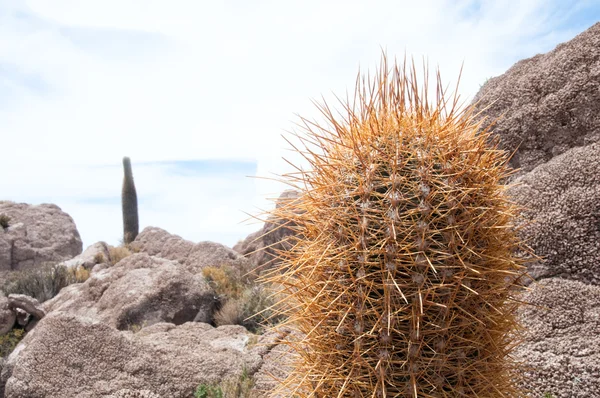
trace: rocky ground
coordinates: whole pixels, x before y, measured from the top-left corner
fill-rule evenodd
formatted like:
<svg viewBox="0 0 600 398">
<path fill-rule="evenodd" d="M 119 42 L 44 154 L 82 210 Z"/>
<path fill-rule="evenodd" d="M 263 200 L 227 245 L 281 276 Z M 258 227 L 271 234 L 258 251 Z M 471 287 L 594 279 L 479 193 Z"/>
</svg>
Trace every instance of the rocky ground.
<svg viewBox="0 0 600 398">
<path fill-rule="evenodd" d="M 270 220 L 258 231 L 231 249 L 213 242 L 192 243 L 159 228 L 147 227 L 127 249 L 117 250 L 100 241 L 82 252 L 82 243 L 72 218 L 52 204 L 36 206 L 0 201 L 0 212 L 10 220 L 0 230 L 0 286 L 21 271 L 40 269 L 49 263 L 62 265 L 66 271 L 63 289 L 52 298 L 13 294 L 0 297 L 0 347 L 16 345 L 9 357 L 0 359 L 0 397 L 12 398 L 119 397 L 191 397 L 200 386 L 210 387 L 228 381 L 230 397 L 260 397 L 275 384 L 272 376 L 285 377 L 286 332 L 257 334 L 240 325 L 217 325 L 227 314 L 222 313 L 224 294 L 236 295 L 236 305 L 262 296 L 247 285 L 242 293 L 224 277 L 244 274 L 252 269 L 277 267 L 274 251 L 284 249 L 292 230 L 281 227 L 282 220 Z M 508 192 L 524 207 L 522 233 L 537 254 L 544 259 L 531 264 L 529 271 L 534 279 L 523 299 L 534 305 L 524 307 L 519 315 L 526 328 L 524 342 L 514 354 L 529 367 L 525 383 L 532 397 L 600 397 L 600 178 L 600 23 L 551 52 L 518 62 L 503 75 L 488 80 L 476 98 L 482 116 L 492 120 L 503 115 L 494 128 L 503 148 L 514 152 L 512 165 L 521 168 Z M 286 191 L 281 200 L 298 194 Z"/>
</svg>

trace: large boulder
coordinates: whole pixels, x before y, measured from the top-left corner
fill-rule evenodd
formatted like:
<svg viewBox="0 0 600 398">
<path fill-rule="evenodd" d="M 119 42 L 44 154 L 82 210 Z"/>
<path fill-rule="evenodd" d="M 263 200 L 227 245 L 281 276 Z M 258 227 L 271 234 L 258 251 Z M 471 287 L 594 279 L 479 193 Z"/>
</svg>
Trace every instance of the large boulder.
<svg viewBox="0 0 600 398">
<path fill-rule="evenodd" d="M 4 398 L 55 398 L 76 397 L 81 398 L 120 397 L 154 397 L 169 398 L 192 397 L 197 386 L 202 383 L 217 383 L 228 378 L 237 378 L 244 372 L 251 375 L 261 366 L 261 356 L 247 346 L 251 336 L 243 327 L 230 325 L 216 328 L 204 323 L 187 323 L 177 326 L 166 323 L 160 323 L 143 329 L 137 333 L 119 331 L 107 325 L 88 318 L 55 311 L 42 319 L 35 329 L 30 332 L 7 360 L 0 376 L 0 392 L 4 391 Z"/>
<path fill-rule="evenodd" d="M 283 220 L 276 217 L 270 216 L 266 221 L 262 229 L 251 234 L 241 241 L 236 244 L 232 249 L 242 254 L 248 258 L 254 267 L 261 271 L 275 267 L 280 263 L 277 252 L 288 250 L 291 248 L 292 243 L 290 238 L 295 234 L 293 228 L 295 224 L 288 220 Z M 285 190 L 276 201 L 276 208 L 287 205 L 291 205 L 300 198 L 300 192 L 293 190 Z"/>
<path fill-rule="evenodd" d="M 161 228 L 153 227 L 146 227 L 136 238 L 130 245 L 131 250 L 170 260 L 176 261 L 185 266 L 188 271 L 194 273 L 200 273 L 203 268 L 209 266 L 213 266 L 217 267 L 225 265 L 240 269 L 244 269 L 248 268 L 248 261 L 238 253 L 227 247 L 221 244 L 207 241 L 203 242 L 195 243 L 186 240 L 176 235 L 171 234 Z"/>
<path fill-rule="evenodd" d="M 527 239 L 528 243 L 543 260 L 530 265 L 530 274 L 536 279 L 554 276 L 578 280 L 600 286 L 600 177 L 600 142 L 586 146 L 574 148 L 556 157 L 516 180 L 510 192 L 515 201 L 524 207 L 523 215 L 522 236 Z"/>
<path fill-rule="evenodd" d="M 515 358 L 523 361 L 530 369 L 526 374 L 525 386 L 532 391 L 532 397 L 542 397 L 546 392 L 557 398 L 584 397 L 600 397 L 600 287 L 588 285 L 580 282 L 556 278 L 551 278 L 532 285 L 532 291 L 525 295 L 524 301 L 531 303 L 521 309 L 520 316 L 525 328 L 524 343 L 515 350 Z"/>
<path fill-rule="evenodd" d="M 56 297 L 44 303 L 43 307 L 47 313 L 58 311 L 89 317 L 121 330 L 141 327 L 160 322 L 180 324 L 196 319 L 207 322 L 211 321 L 216 302 L 214 293 L 202 275 L 190 272 L 187 268 L 178 262 L 151 256 L 145 253 L 138 253 L 130 256 L 122 260 L 114 266 L 92 273 L 89 279 L 83 283 L 70 285 L 62 289 Z"/>
<path fill-rule="evenodd" d="M 19 270 L 37 267 L 49 262 L 59 262 L 73 258 L 82 252 L 82 241 L 72 218 L 55 205 L 51 204 L 32 205 L 7 201 L 0 201 L 0 215 L 4 214 L 10 218 L 8 228 L 0 228 L 0 271 Z"/>
<path fill-rule="evenodd" d="M 477 110 L 491 122 L 499 118 L 493 129 L 500 139 L 501 147 L 515 153 L 510 162 L 513 167 L 528 171 L 573 147 L 587 145 L 600 139 L 600 23 L 597 23 L 568 42 L 559 45 L 547 54 L 539 55 L 518 62 L 502 75 L 488 80 L 482 87 L 474 100 L 477 104 Z"/>
</svg>

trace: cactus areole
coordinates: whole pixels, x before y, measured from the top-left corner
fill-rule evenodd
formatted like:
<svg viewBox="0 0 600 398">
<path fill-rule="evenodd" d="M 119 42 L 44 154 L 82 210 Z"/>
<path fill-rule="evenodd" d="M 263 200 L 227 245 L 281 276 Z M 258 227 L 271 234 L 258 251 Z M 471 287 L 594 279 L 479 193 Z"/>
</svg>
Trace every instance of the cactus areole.
<svg viewBox="0 0 600 398">
<path fill-rule="evenodd" d="M 273 395 L 291 397 L 522 397 L 516 385 L 520 374 L 510 355 L 519 329 L 515 314 L 519 304 L 514 297 L 520 288 L 525 267 L 517 252 L 526 248 L 517 237 L 514 224 L 518 209 L 507 197 L 508 155 L 498 147 L 489 130 L 482 130 L 470 107 L 459 107 L 457 95 L 446 99 L 438 72 L 436 99 L 429 99 L 426 73 L 420 85 L 414 65 L 407 67 L 406 62 L 389 66 L 384 55 L 379 72 L 372 78 L 359 77 L 353 99 L 343 102 L 342 116 L 336 116 L 325 103 L 318 106 L 327 121 L 322 125 L 303 119 L 305 128 L 298 136 L 304 146 L 293 146 L 311 164 L 308 169 L 284 175 L 283 180 L 303 193 L 301 197 L 273 210 L 275 216 L 288 220 L 296 232 L 291 250 L 280 253 L 283 267 L 264 278 L 281 286 L 285 297 L 279 310 L 289 316 L 285 325 L 299 331 L 287 342 L 292 349 L 291 373 L 279 385 Z"/>
<path fill-rule="evenodd" d="M 131 243 L 137 236 L 139 232 L 139 220 L 138 211 L 137 196 L 133 178 L 131 163 L 130 158 L 124 157 L 123 159 L 124 175 L 122 190 L 122 202 L 123 224 L 124 235 L 123 236 L 123 242 L 127 244 Z"/>
</svg>

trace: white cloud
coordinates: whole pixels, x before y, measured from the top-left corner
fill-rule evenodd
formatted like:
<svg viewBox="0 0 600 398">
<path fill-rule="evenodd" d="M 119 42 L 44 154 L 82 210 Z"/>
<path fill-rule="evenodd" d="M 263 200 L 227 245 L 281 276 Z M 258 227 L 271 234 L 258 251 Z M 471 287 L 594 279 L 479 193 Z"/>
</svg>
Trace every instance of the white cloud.
<svg viewBox="0 0 600 398">
<path fill-rule="evenodd" d="M 9 99 L 0 94 L 0 124 L 3 164 L 0 179 L 12 182 L 3 185 L 1 199 L 30 200 L 53 199 L 74 217 L 87 245 L 100 238 L 114 242 L 121 228 L 118 205 L 80 204 L 77 200 L 83 186 L 100 194 L 120 190 L 120 159 L 127 154 L 134 162 L 215 158 L 257 160 L 259 177 L 290 170 L 280 158 L 288 146 L 279 135 L 293 127 L 297 113 L 310 118 L 319 116 L 309 99 L 352 90 L 359 64 L 362 70 L 376 66 L 383 48 L 391 55 L 427 56 L 431 66 L 439 65 L 444 81 L 453 84 L 464 61 L 461 95 L 471 97 L 487 77 L 502 73 L 518 59 L 546 51 L 588 27 L 564 24 L 569 12 L 560 2 L 533 0 L 515 2 L 463 0 L 431 2 L 365 1 L 227 1 L 223 2 L 130 0 L 126 1 L 32 0 L 0 5 L 0 65 L 15 65 L 22 75 L 36 77 L 44 85 L 26 84 L 0 69 L 0 87 L 10 87 Z M 261 180 L 247 182 L 172 177 L 156 169 L 151 177 L 155 203 L 169 203 L 159 211 L 141 208 L 141 218 L 193 240 L 210 239 L 231 244 L 255 228 L 236 224 L 246 217 L 238 211 L 255 212 L 255 206 L 268 207 L 265 196 L 275 197 L 283 186 Z M 86 167 L 106 164 L 115 166 L 111 171 Z M 135 169 L 136 181 L 146 179 Z M 572 10 L 586 1 L 572 2 Z"/>
</svg>

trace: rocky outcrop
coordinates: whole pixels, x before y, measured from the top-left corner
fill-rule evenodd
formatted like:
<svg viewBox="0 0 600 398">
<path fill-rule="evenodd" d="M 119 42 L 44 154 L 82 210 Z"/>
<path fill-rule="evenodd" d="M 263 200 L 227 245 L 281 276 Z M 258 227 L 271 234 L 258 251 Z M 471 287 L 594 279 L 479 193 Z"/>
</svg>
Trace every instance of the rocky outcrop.
<svg viewBox="0 0 600 398">
<path fill-rule="evenodd" d="M 5 398 L 32 397 L 59 398 L 70 397 L 86 398 L 112 397 L 154 397 L 169 398 L 192 397 L 195 389 L 200 383 L 216 383 L 231 377 L 238 377 L 245 371 L 252 375 L 261 365 L 261 357 L 253 350 L 246 347 L 250 336 L 243 327 L 230 325 L 216 328 L 204 323 L 187 323 L 177 326 L 165 323 L 161 323 L 142 329 L 139 333 L 123 332 L 88 318 L 60 312 L 53 312 L 40 321 L 37 327 L 26 336 L 4 365 L 0 379 L 0 392 L 4 385 Z"/>
<path fill-rule="evenodd" d="M 502 75 L 488 80 L 479 91 L 474 101 L 478 101 L 477 110 L 482 110 L 482 117 L 487 117 L 490 122 L 500 118 L 493 129 L 500 139 L 501 147 L 515 153 L 510 162 L 513 167 L 521 169 L 526 172 L 573 147 L 587 145 L 600 139 L 600 22 L 596 24 L 570 41 L 559 45 L 548 53 L 520 61 Z"/>
<path fill-rule="evenodd" d="M 89 279 L 83 283 L 67 286 L 54 298 L 44 303 L 44 308 L 47 313 L 59 311 L 71 314 L 85 316 L 121 330 L 164 322 L 180 324 L 197 319 L 210 321 L 216 300 L 214 294 L 202 275 L 190 272 L 187 268 L 178 262 L 150 256 L 144 252 L 127 257 L 114 266 L 92 273 Z"/>
<path fill-rule="evenodd" d="M 81 253 L 82 249 L 82 241 L 72 218 L 57 206 L 52 204 L 31 205 L 6 201 L 0 201 L 0 214 L 4 214 L 10 217 L 8 228 L 0 228 L 0 271 L 19 270 L 37 267 L 45 263 L 62 261 L 70 259 Z"/>
<path fill-rule="evenodd" d="M 600 397 L 600 322 L 600 287 L 587 285 L 580 282 L 556 278 L 550 278 L 532 286 L 533 290 L 522 299 L 532 304 L 521 308 L 520 317 L 526 327 L 524 344 L 518 347 L 515 353 L 516 358 L 523 361 L 530 368 L 526 375 L 525 386 L 532 391 L 531 397 L 542 397 L 546 392 L 557 398 L 584 397 Z"/>
<path fill-rule="evenodd" d="M 20 310 L 34 317 L 35 320 L 39 320 L 43 318 L 46 314 L 37 299 L 31 297 L 26 295 L 20 294 L 10 294 L 8 297 L 8 304 L 11 309 L 15 311 Z"/>
<path fill-rule="evenodd" d="M 72 268 L 83 267 L 87 269 L 92 269 L 97 264 L 108 262 L 111 260 L 109 246 L 104 242 L 97 242 L 88 247 L 79 255 L 62 263 L 65 267 Z"/>
<path fill-rule="evenodd" d="M 574 148 L 537 167 L 532 171 L 515 181 L 517 185 L 509 190 L 515 201 L 524 207 L 523 216 L 522 235 L 538 256 L 544 257 L 542 261 L 530 264 L 530 274 L 536 279 L 555 276 L 582 281 L 589 284 L 600 285 L 600 177 L 600 143 Z"/>
<path fill-rule="evenodd" d="M 293 226 L 296 225 L 288 220 L 283 220 L 271 216 L 266 221 L 262 229 L 251 234 L 243 240 L 237 243 L 232 249 L 242 254 L 248 258 L 252 264 L 254 268 L 258 268 L 260 271 L 274 267 L 279 264 L 277 253 L 281 251 L 289 250 L 291 247 L 290 237 L 294 236 Z M 285 190 L 276 201 L 276 208 L 291 204 L 300 197 L 300 192 L 293 190 Z"/>
<path fill-rule="evenodd" d="M 154 227 L 146 227 L 129 246 L 133 251 L 146 253 L 152 256 L 160 257 L 166 259 L 176 261 L 185 266 L 188 271 L 195 274 L 200 274 L 203 267 L 210 266 L 219 266 L 226 265 L 240 269 L 244 269 L 248 268 L 248 261 L 238 253 L 227 247 L 221 244 L 207 241 L 203 242 L 195 243 L 186 240 L 176 235 L 171 234 L 162 229 Z"/>
</svg>

